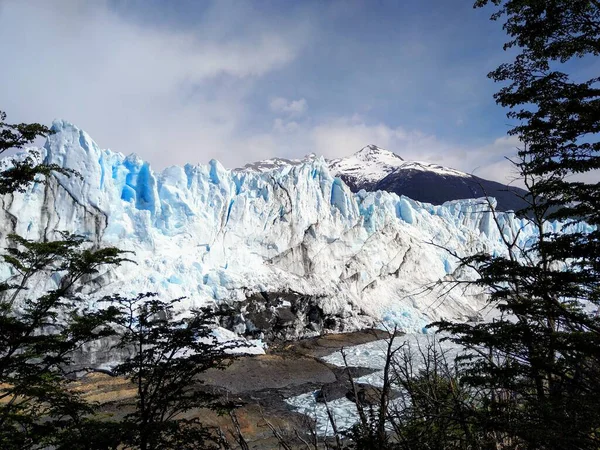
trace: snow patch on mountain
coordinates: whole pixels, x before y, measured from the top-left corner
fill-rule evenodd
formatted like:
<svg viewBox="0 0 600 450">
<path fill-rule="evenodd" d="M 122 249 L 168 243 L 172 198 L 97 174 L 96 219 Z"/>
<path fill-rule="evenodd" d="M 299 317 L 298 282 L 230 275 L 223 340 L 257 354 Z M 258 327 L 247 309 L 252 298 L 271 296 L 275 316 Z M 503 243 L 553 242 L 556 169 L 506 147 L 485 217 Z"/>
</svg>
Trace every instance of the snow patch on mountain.
<svg viewBox="0 0 600 450">
<path fill-rule="evenodd" d="M 312 153 L 301 159 L 294 159 L 280 158 L 276 157 L 247 164 L 244 167 L 233 170 L 240 172 L 249 171 L 266 172 L 283 168 L 287 166 L 295 166 L 315 160 L 317 158 L 316 154 Z"/>
<path fill-rule="evenodd" d="M 344 158 L 332 160 L 330 163 L 330 169 L 333 175 L 338 175 L 343 174 L 351 176 L 362 182 L 375 182 L 381 179 L 402 165 L 405 161 L 399 156 L 387 150 L 385 150 L 373 145 L 369 145 L 352 155 Z"/>
<path fill-rule="evenodd" d="M 438 174 L 447 176 L 470 177 L 468 174 L 439 165 L 416 161 L 406 161 L 401 157 L 390 151 L 378 147 L 374 145 L 369 145 L 352 155 L 344 158 L 332 160 L 330 163 L 330 169 L 333 175 L 338 176 L 344 175 L 352 178 L 357 184 L 370 183 L 376 183 L 394 171 L 408 170 L 428 171 Z"/>
</svg>

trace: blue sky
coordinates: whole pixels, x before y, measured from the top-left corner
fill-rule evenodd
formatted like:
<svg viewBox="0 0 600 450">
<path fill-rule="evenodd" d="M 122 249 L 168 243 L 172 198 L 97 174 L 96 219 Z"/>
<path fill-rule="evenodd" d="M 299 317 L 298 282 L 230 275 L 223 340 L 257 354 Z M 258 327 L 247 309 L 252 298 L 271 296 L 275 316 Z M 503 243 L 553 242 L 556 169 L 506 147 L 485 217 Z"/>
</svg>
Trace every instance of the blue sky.
<svg viewBox="0 0 600 450">
<path fill-rule="evenodd" d="M 371 143 L 384 147 L 408 159 L 419 159 L 438 163 L 506 182 L 510 171 L 502 156 L 514 154 L 517 140 L 506 137 L 509 121 L 492 96 L 498 87 L 485 75 L 508 57 L 501 48 L 505 38 L 500 23 L 488 21 L 490 9 L 473 10 L 471 0 L 441 0 L 247 1 L 152 1 L 0 0 L 0 38 L 11 64 L 0 71 L 0 106 L 12 120 L 48 122 L 59 116 L 85 129 L 102 147 L 143 156 L 157 168 L 186 162 L 205 163 L 214 157 L 230 168 L 267 157 L 299 157 L 312 152 L 331 158 L 348 155 Z"/>
</svg>

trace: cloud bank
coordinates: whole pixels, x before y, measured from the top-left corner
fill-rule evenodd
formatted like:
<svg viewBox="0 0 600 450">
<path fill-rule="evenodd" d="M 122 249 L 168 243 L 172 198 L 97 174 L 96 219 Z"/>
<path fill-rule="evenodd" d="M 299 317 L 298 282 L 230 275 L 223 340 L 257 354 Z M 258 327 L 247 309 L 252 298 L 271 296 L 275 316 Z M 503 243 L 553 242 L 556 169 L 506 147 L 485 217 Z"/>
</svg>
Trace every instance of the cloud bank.
<svg viewBox="0 0 600 450">
<path fill-rule="evenodd" d="M 471 126 L 465 111 L 455 111 L 457 104 L 476 105 L 478 96 L 465 76 L 467 69 L 452 70 L 435 85 L 435 99 L 419 89 L 409 98 L 420 77 L 429 81 L 436 69 L 433 44 L 410 28 L 405 33 L 406 40 L 384 48 L 369 42 L 369 35 L 347 26 L 353 20 L 360 24 L 370 4 L 333 2 L 326 8 L 319 2 L 305 2 L 291 13 L 266 11 L 249 2 L 201 2 L 203 8 L 191 22 L 178 18 L 162 22 L 159 9 L 151 19 L 117 9 L 108 1 L 81 2 L 76 0 L 36 1 L 0 0 L 0 40 L 4 45 L 4 65 L 0 73 L 0 108 L 8 113 L 10 121 L 36 121 L 48 123 L 55 118 L 64 118 L 86 130 L 101 146 L 125 153 L 135 152 L 159 168 L 173 164 L 204 163 L 215 157 L 229 168 L 272 156 L 297 157 L 313 152 L 331 159 L 348 155 L 371 143 L 394 151 L 405 158 L 435 162 L 488 178 L 507 181 L 511 171 L 502 156 L 514 154 L 518 143 L 497 133 L 476 142 L 470 137 L 451 139 L 430 130 L 449 126 L 452 130 Z M 397 111 L 381 100 L 393 94 L 403 95 Z M 359 59 L 377 59 L 389 71 L 375 70 Z M 455 116 L 449 121 L 430 116 L 431 109 Z M 343 66 L 356 59 L 356 66 Z"/>
</svg>

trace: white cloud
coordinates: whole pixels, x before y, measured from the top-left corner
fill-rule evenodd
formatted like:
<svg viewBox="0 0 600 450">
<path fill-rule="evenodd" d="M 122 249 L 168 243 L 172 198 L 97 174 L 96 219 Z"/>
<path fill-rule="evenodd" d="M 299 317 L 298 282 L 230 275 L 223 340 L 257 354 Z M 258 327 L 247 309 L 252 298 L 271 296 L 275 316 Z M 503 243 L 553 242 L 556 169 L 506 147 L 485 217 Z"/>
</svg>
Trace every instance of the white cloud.
<svg viewBox="0 0 600 450">
<path fill-rule="evenodd" d="M 258 79 L 294 62 L 313 34 L 310 26 L 303 23 L 282 27 L 247 8 L 240 11 L 220 2 L 192 29 L 157 27 L 129 20 L 114 12 L 105 1 L 83 2 L 72 0 L 34 1 L 0 0 L 0 41 L 6 43 L 0 79 L 0 109 L 6 110 L 11 121 L 38 121 L 46 123 L 57 117 L 66 119 L 85 129 L 102 146 L 126 153 L 136 152 L 159 168 L 170 164 L 203 163 L 214 157 L 228 167 L 239 167 L 245 163 L 274 156 L 296 157 L 312 152 L 331 158 L 346 156 L 369 144 L 375 144 L 393 151 L 405 158 L 434 162 L 505 182 L 510 169 L 501 157 L 514 154 L 515 143 L 507 138 L 476 148 L 462 148 L 420 131 L 382 123 L 372 123 L 361 115 L 337 116 L 324 119 L 310 117 L 307 99 L 272 98 L 267 106 L 277 117 L 267 116 L 251 126 L 255 83 Z M 242 24 L 253 24 L 246 29 Z"/>
<path fill-rule="evenodd" d="M 373 144 L 392 151 L 407 160 L 417 160 L 435 163 L 453 168 L 485 178 L 516 185 L 523 184 L 515 180 L 516 173 L 514 167 L 505 157 L 514 157 L 520 144 L 517 138 L 511 136 L 499 138 L 492 143 L 476 147 L 463 147 L 439 139 L 435 136 L 423 133 L 418 130 L 411 130 L 401 127 L 394 128 L 382 123 L 371 125 L 359 116 L 337 118 L 299 133 L 306 133 L 310 138 L 310 144 L 316 153 L 331 158 L 339 158 L 350 154 L 369 144 Z"/>
<path fill-rule="evenodd" d="M 471 149 L 469 153 L 468 158 L 473 166 L 471 173 L 482 178 L 494 180 L 517 186 L 523 186 L 523 182 L 518 179 L 518 174 L 515 166 L 508 158 L 514 160 L 517 153 L 522 144 L 516 136 L 505 136 L 496 139 L 491 143 L 478 148 Z"/>
<path fill-rule="evenodd" d="M 345 156 L 369 144 L 374 144 L 380 147 L 389 149 L 398 153 L 407 159 L 424 159 L 420 154 L 434 148 L 438 148 L 441 144 L 437 142 L 434 136 L 429 136 L 417 131 L 411 131 L 400 127 L 392 128 L 385 124 L 368 125 L 359 115 L 337 118 L 325 123 L 315 126 L 310 133 L 315 146 L 315 151 L 328 157 L 335 158 Z"/>
<path fill-rule="evenodd" d="M 298 122 L 294 121 L 286 121 L 280 118 L 276 118 L 274 121 L 273 130 L 277 133 L 283 133 L 287 134 L 297 132 L 301 126 Z"/>
<path fill-rule="evenodd" d="M 238 134 L 248 114 L 247 99 L 255 80 L 288 64 L 295 59 L 303 28 L 281 31 L 266 23 L 259 26 L 262 17 L 246 17 L 257 27 L 213 40 L 210 35 L 199 35 L 193 30 L 176 30 L 163 27 L 143 26 L 115 13 L 105 2 L 49 1 L 9 1 L 0 1 L 0 41 L 8 44 L 4 50 L 4 64 L 0 73 L 0 108 L 8 112 L 10 120 L 48 122 L 57 117 L 72 121 L 90 133 L 102 146 L 126 153 L 137 152 L 157 166 L 218 158 L 226 164 L 238 164 L 241 155 L 252 158 L 246 151 L 232 152 L 246 139 Z M 291 110 L 305 108 L 305 103 L 290 102 Z M 196 26 L 201 31 L 203 23 Z"/>
<path fill-rule="evenodd" d="M 283 113 L 291 115 L 301 115 L 305 113 L 308 107 L 307 102 L 304 98 L 299 99 L 290 101 L 285 98 L 281 97 L 276 97 L 271 100 L 269 104 L 270 108 L 273 112 L 279 113 Z"/>
</svg>

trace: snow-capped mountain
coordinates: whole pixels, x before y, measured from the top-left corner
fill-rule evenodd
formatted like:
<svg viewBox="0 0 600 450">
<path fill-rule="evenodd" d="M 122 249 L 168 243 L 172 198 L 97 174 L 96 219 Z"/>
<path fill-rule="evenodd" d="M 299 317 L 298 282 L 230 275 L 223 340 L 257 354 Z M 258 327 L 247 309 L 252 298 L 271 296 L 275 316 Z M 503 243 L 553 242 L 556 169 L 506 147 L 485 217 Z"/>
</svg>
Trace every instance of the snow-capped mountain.
<svg viewBox="0 0 600 450">
<path fill-rule="evenodd" d="M 30 239 L 55 238 L 60 230 L 86 235 L 94 245 L 114 245 L 132 252 L 137 265 L 124 265 L 87 284 L 85 293 L 92 304 L 96 296 L 117 291 L 125 295 L 155 290 L 168 298 L 187 297 L 180 305 L 184 308 L 254 299 L 256 304 L 273 304 L 273 300 L 288 295 L 309 304 L 304 319 L 294 325 L 300 335 L 324 328 L 347 329 L 382 320 L 397 324 L 406 330 L 419 330 L 433 319 L 474 316 L 483 302 L 479 292 L 452 291 L 441 300 L 433 285 L 457 276 L 457 263 L 440 245 L 462 255 L 479 251 L 502 252 L 500 235 L 485 207 L 475 200 L 455 201 L 436 206 L 386 192 L 352 192 L 344 182 L 332 174 L 329 162 L 315 157 L 293 164 L 283 164 L 266 171 L 251 170 L 229 171 L 214 160 L 205 166 L 197 165 L 174 166 L 157 173 L 141 158 L 100 149 L 88 134 L 68 122 L 54 121 L 53 132 L 40 152 L 45 161 L 81 172 L 83 179 L 58 175 L 47 184 L 32 184 L 26 192 L 0 197 L 0 245 L 6 246 L 7 233 L 15 232 Z M 536 231 L 514 214 L 500 214 L 499 222 L 510 236 L 520 230 L 519 239 L 525 242 Z M 259 320 L 254 312 L 240 307 L 240 313 L 232 327 L 240 332 L 257 329 Z M 52 288 L 57 279 L 40 279 L 38 289 Z M 300 306 L 288 304 L 284 297 L 281 304 L 297 315 Z M 0 278 L 11 276 L 7 267 L 1 266 Z M 283 313 L 275 314 L 281 322 Z"/>
<path fill-rule="evenodd" d="M 368 145 L 349 157 L 331 160 L 329 166 L 332 174 L 344 177 L 350 180 L 357 186 L 368 186 L 375 185 L 393 172 L 414 170 L 416 171 L 429 172 L 443 176 L 462 177 L 467 178 L 471 175 L 456 170 L 437 165 L 424 162 L 414 161 L 406 161 L 401 157 L 390 151 L 378 147 L 374 145 Z"/>
<path fill-rule="evenodd" d="M 383 190 L 406 196 L 419 201 L 438 204 L 453 200 L 491 196 L 497 199 L 497 208 L 501 211 L 513 210 L 517 211 L 527 206 L 522 197 L 526 194 L 524 190 L 481 178 L 453 169 L 434 164 L 417 161 L 407 161 L 392 152 L 370 144 L 351 156 L 330 161 L 331 173 L 343 179 L 354 193 L 362 189 L 369 191 Z"/>
<path fill-rule="evenodd" d="M 392 152 L 373 145 L 368 145 L 350 156 L 332 160 L 326 160 L 331 174 L 342 179 L 354 193 L 363 189 L 370 191 L 382 190 L 406 196 L 418 201 L 439 205 L 452 200 L 479 198 L 488 196 L 496 199 L 498 211 L 519 211 L 528 205 L 523 199 L 527 193 L 522 189 L 477 177 L 448 167 L 421 161 L 408 161 Z M 312 154 L 302 159 L 273 158 L 246 165 L 239 171 L 249 171 L 266 172 L 288 166 L 295 166 L 314 160 L 316 156 Z"/>
<path fill-rule="evenodd" d="M 331 160 L 329 166 L 332 173 L 337 176 L 342 175 L 353 179 L 358 184 L 369 184 L 376 183 L 398 168 L 407 163 L 404 159 L 392 152 L 378 147 L 374 145 L 369 145 L 352 155 L 344 158 Z"/>
</svg>

